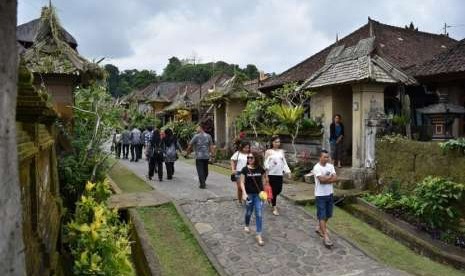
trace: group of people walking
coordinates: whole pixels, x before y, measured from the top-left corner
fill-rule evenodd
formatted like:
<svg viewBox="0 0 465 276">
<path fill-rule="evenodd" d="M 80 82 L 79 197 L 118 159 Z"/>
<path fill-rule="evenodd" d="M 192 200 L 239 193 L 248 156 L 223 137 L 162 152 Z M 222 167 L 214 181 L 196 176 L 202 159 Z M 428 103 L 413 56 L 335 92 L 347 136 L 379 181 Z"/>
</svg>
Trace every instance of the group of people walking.
<svg viewBox="0 0 465 276">
<path fill-rule="evenodd" d="M 231 181 L 235 184 L 238 205 L 245 206 L 245 222 L 244 231 L 250 234 L 250 223 L 252 215 L 255 214 L 256 230 L 256 240 L 259 245 L 265 245 L 262 237 L 263 227 L 263 208 L 268 198 L 271 206 L 273 215 L 278 216 L 277 199 L 283 188 L 284 174 L 291 178 L 291 171 L 286 160 L 285 153 L 281 146 L 280 136 L 273 136 L 270 140 L 269 146 L 265 153 L 251 152 L 251 143 L 243 139 L 238 143 L 236 150 L 230 159 L 231 171 Z M 142 148 L 146 148 L 145 152 L 149 162 L 148 179 L 152 180 L 153 176 L 157 171 L 159 180 L 163 181 L 163 163 L 165 163 L 167 175 L 167 179 L 172 179 L 174 172 L 174 164 L 178 157 L 178 151 L 181 151 L 181 146 L 171 129 L 166 129 L 163 134 L 157 129 L 148 128 L 142 132 L 134 127 L 130 132 L 126 126 L 122 134 L 116 133 L 114 137 L 117 158 L 119 158 L 122 146 L 124 159 L 128 159 L 128 148 L 131 147 L 131 160 L 136 162 L 142 158 Z M 327 150 L 322 150 L 319 157 L 319 161 L 313 168 L 312 172 L 315 178 L 315 195 L 317 211 L 318 225 L 315 230 L 322 238 L 325 246 L 332 246 L 326 226 L 328 220 L 332 217 L 333 205 L 333 185 L 337 180 L 335 168 L 330 162 L 331 158 Z M 214 158 L 215 148 L 211 135 L 205 132 L 205 125 L 199 125 L 196 133 L 189 143 L 184 156 L 187 157 L 191 152 L 195 152 L 196 166 L 199 182 L 199 188 L 205 189 L 208 176 L 208 163 Z M 332 147 L 331 153 L 338 159 L 332 158 L 341 166 L 342 141 L 344 133 L 344 129 L 340 119 L 340 115 L 336 115 L 334 122 L 331 126 L 331 136 L 330 140 Z"/>
<path fill-rule="evenodd" d="M 281 147 L 281 141 L 279 136 L 273 136 L 270 141 L 269 148 L 265 151 L 263 163 L 262 160 L 262 155 L 256 152 L 251 152 L 250 143 L 246 141 L 240 142 L 236 152 L 231 157 L 231 180 L 236 183 L 238 204 L 241 205 L 245 202 L 246 209 L 245 214 L 245 223 L 244 232 L 250 233 L 250 223 L 252 214 L 255 213 L 256 229 L 256 240 L 259 245 L 265 245 L 262 237 L 263 225 L 263 209 L 267 196 L 261 196 L 266 190 L 271 189 L 271 198 L 270 203 L 272 207 L 272 214 L 278 217 L 277 199 L 283 188 L 283 177 L 285 173 L 291 179 L 291 171 L 287 163 L 284 150 Z M 337 182 L 337 178 L 335 168 L 330 162 L 331 158 L 327 150 L 322 149 L 319 158 L 319 162 L 311 169 L 315 179 L 315 196 L 317 211 L 318 224 L 315 231 L 322 238 L 325 245 L 329 247 L 333 245 L 327 229 L 327 222 L 332 217 L 334 200 L 333 193 L 333 183 Z M 332 152 L 338 159 L 333 158 L 333 162 L 337 163 L 341 166 L 341 147 L 344 130 L 340 118 L 339 114 L 331 127 L 333 129 L 332 133 L 331 142 L 335 148 Z"/>
<path fill-rule="evenodd" d="M 147 179 L 152 180 L 155 173 L 157 171 L 159 181 L 163 181 L 163 163 L 165 163 L 167 179 L 169 180 L 173 178 L 174 172 L 174 163 L 178 158 L 178 154 L 182 149 L 177 138 L 169 128 L 163 131 L 149 127 L 142 131 L 135 127 L 130 131 L 128 126 L 126 126 L 121 134 L 119 130 L 116 130 L 113 139 L 113 145 L 115 150 L 115 154 L 117 159 L 121 158 L 122 153 L 122 159 L 129 159 L 129 150 L 131 154 L 130 162 L 137 162 L 142 159 L 143 152 L 145 152 L 146 159 L 148 162 L 148 170 Z"/>
</svg>

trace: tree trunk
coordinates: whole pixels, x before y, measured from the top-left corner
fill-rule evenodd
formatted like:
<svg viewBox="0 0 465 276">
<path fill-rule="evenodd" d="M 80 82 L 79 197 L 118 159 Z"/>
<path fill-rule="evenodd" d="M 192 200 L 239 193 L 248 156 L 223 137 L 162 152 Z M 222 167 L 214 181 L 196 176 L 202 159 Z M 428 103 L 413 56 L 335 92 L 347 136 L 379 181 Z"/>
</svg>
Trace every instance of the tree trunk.
<svg viewBox="0 0 465 276">
<path fill-rule="evenodd" d="M 22 210 L 20 189 L 19 182 L 15 116 L 16 118 L 16 107 L 18 67 L 16 33 L 16 24 L 17 0 L 2 0 L 0 3 L 0 35 L 1 39 L 0 48 L 0 157 L 0 209 L 2 213 L 0 232 L 0 275 L 26 275 L 24 247 L 22 232 Z"/>
</svg>

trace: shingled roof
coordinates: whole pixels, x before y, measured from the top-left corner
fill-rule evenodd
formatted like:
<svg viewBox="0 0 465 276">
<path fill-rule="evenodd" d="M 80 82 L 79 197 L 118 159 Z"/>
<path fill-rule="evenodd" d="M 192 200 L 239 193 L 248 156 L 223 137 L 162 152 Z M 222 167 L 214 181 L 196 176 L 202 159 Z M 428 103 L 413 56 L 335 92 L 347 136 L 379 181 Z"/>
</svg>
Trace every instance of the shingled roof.
<svg viewBox="0 0 465 276">
<path fill-rule="evenodd" d="M 221 86 L 233 76 L 231 76 L 225 73 L 220 73 L 216 75 L 215 75 L 208 80 L 208 81 L 204 83 L 199 87 L 198 85 L 196 90 L 189 96 L 192 101 L 194 104 L 198 104 L 207 94 L 209 90 L 215 89 L 215 87 Z"/>
<path fill-rule="evenodd" d="M 415 76 L 421 77 L 426 76 L 439 75 L 459 73 L 465 73 L 465 39 L 463 39 L 453 48 L 445 52 L 439 54 L 430 60 L 422 64 L 411 69 L 411 74 Z"/>
<path fill-rule="evenodd" d="M 236 100 L 244 100 L 262 97 L 263 93 L 260 92 L 251 85 L 250 86 L 250 82 L 246 84 L 241 78 L 236 75 L 228 79 L 221 84 L 209 89 L 202 101 L 209 103 L 225 101 Z"/>
<path fill-rule="evenodd" d="M 421 64 L 438 54 L 454 47 L 457 43 L 457 41 L 447 36 L 423 32 L 410 28 L 397 27 L 381 23 L 369 18 L 368 23 L 350 34 L 303 61 L 280 74 L 267 80 L 260 88 L 261 90 L 274 88 L 288 82 L 296 81 L 301 82 L 313 75 L 318 70 L 324 66 L 328 55 L 335 46 L 341 46 L 350 47 L 355 45 L 361 40 L 370 37 L 375 37 L 374 46 L 374 53 L 396 67 L 405 70 L 418 64 Z"/>
<path fill-rule="evenodd" d="M 374 47 L 375 37 L 371 37 L 360 40 L 355 46 L 348 47 L 340 46 L 335 46 L 328 55 L 324 65 L 302 84 L 301 88 L 314 88 L 338 84 L 353 82 L 357 82 L 363 80 L 371 80 L 383 83 L 396 83 L 401 82 L 408 85 L 417 84 L 416 80 L 394 66 L 376 54 L 372 54 Z"/>
</svg>

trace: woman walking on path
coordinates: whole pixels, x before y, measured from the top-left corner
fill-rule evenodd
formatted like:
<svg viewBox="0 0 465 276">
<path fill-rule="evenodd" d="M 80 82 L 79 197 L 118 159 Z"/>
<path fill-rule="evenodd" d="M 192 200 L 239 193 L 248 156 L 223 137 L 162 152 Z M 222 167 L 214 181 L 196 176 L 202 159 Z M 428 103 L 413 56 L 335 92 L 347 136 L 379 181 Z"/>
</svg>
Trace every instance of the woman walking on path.
<svg viewBox="0 0 465 276">
<path fill-rule="evenodd" d="M 153 174 L 154 176 L 155 166 L 157 168 L 158 176 L 159 180 L 162 181 L 163 177 L 163 163 L 165 148 L 164 141 L 161 139 L 160 134 L 158 130 L 154 130 L 150 144 L 149 155 L 149 169 L 148 176 L 149 180 L 152 180 Z"/>
<path fill-rule="evenodd" d="M 247 159 L 247 166 L 244 167 L 241 172 L 241 186 L 243 199 L 246 203 L 245 226 L 244 231 L 250 234 L 250 230 L 249 226 L 252 213 L 255 211 L 256 229 L 256 239 L 259 245 L 263 247 L 264 243 L 262 238 L 263 218 L 263 212 L 262 212 L 264 201 L 259 197 L 260 193 L 264 191 L 264 185 L 268 185 L 267 177 L 265 171 L 261 165 L 261 156 L 256 153 L 248 154 Z"/>
<path fill-rule="evenodd" d="M 291 176 L 291 172 L 289 167 L 286 161 L 285 154 L 284 150 L 280 149 L 281 144 L 279 136 L 273 136 L 271 139 L 271 148 L 265 152 L 265 168 L 267 172 L 268 179 L 271 186 L 273 197 L 272 199 L 273 213 L 276 216 L 280 215 L 276 206 L 277 196 L 282 192 L 283 182 L 283 173 L 288 174 L 289 179 Z"/>
<path fill-rule="evenodd" d="M 172 130 L 168 128 L 168 129 L 165 130 L 165 136 L 163 139 L 163 143 L 165 146 L 165 158 L 164 160 L 167 173 L 167 178 L 168 180 L 172 179 L 174 172 L 174 164 L 178 157 L 177 150 L 181 151 L 181 147 L 178 140 L 176 136 L 174 136 Z"/>
<path fill-rule="evenodd" d="M 250 143 L 246 141 L 241 141 L 236 152 L 232 155 L 230 159 L 231 161 L 231 168 L 232 172 L 231 176 L 231 180 L 235 180 L 237 187 L 237 197 L 239 205 L 243 205 L 241 204 L 243 203 L 242 198 L 241 179 L 240 178 L 242 169 L 247 166 L 247 157 L 250 152 Z"/>
<path fill-rule="evenodd" d="M 342 123 L 342 119 L 341 115 L 337 114 L 333 117 L 333 121 L 330 126 L 330 141 L 331 155 L 332 163 L 340 168 L 342 167 L 342 164 L 341 164 L 343 156 L 343 146 L 344 130 L 344 126 Z"/>
</svg>

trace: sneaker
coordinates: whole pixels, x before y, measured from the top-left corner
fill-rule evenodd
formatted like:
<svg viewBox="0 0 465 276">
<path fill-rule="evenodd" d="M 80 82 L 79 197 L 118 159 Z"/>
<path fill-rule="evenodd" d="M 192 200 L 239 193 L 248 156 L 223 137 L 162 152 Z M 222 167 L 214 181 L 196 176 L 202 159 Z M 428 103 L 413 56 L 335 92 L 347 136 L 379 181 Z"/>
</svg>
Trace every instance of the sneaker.
<svg viewBox="0 0 465 276">
<path fill-rule="evenodd" d="M 328 237 L 327 239 L 323 239 L 325 240 L 323 241 L 325 246 L 330 247 L 334 246 L 333 245 L 333 243 Z"/>
<path fill-rule="evenodd" d="M 274 214 L 272 215 L 279 216 L 279 212 L 278 212 L 277 208 L 274 208 L 272 213 Z"/>
<path fill-rule="evenodd" d="M 262 235 L 257 235 L 256 238 L 257 242 L 259 246 L 263 246 L 264 244 L 264 242 L 261 236 Z"/>
<path fill-rule="evenodd" d="M 244 232 L 248 234 L 249 232 L 250 234 L 250 228 L 247 226 L 244 227 Z"/>
</svg>

